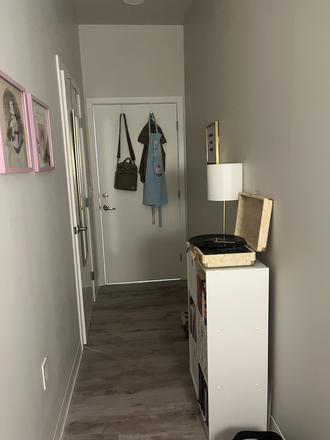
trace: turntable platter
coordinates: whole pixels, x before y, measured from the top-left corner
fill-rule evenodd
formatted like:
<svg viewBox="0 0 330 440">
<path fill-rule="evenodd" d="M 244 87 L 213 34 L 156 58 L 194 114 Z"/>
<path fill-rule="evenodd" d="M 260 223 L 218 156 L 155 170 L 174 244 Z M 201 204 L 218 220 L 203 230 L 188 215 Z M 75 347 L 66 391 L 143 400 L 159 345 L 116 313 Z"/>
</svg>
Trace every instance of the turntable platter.
<svg viewBox="0 0 330 440">
<path fill-rule="evenodd" d="M 230 249 L 231 248 L 243 248 L 246 244 L 246 240 L 243 238 L 238 236 L 225 234 L 207 234 L 205 235 L 201 235 L 193 237 L 189 239 L 189 243 L 201 249 L 226 248 Z"/>
<path fill-rule="evenodd" d="M 250 249 L 245 239 L 239 236 L 218 234 L 207 234 L 189 238 L 190 252 L 194 259 L 199 260 L 202 266 L 206 268 L 245 266 L 253 265 L 256 259 L 255 252 Z"/>
</svg>

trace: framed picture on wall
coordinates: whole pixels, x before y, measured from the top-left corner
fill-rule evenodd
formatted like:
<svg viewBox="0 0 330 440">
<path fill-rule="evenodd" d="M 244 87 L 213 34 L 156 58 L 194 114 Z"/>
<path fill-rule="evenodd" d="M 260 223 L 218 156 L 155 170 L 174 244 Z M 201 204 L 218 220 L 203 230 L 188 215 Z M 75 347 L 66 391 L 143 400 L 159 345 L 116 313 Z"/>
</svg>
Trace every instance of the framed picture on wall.
<svg viewBox="0 0 330 440">
<path fill-rule="evenodd" d="M 25 89 L 2 71 L 0 71 L 0 173 L 21 173 L 33 171 L 28 125 L 27 110 L 27 103 Z"/>
<path fill-rule="evenodd" d="M 33 153 L 34 171 L 37 172 L 54 170 L 54 161 L 51 131 L 49 108 L 46 104 L 31 94 L 27 94 L 27 102 L 30 128 L 32 149 Z"/>
<path fill-rule="evenodd" d="M 207 164 L 218 164 L 220 163 L 220 159 L 219 136 L 219 125 L 218 121 L 216 121 L 210 125 L 206 127 L 206 146 Z"/>
</svg>

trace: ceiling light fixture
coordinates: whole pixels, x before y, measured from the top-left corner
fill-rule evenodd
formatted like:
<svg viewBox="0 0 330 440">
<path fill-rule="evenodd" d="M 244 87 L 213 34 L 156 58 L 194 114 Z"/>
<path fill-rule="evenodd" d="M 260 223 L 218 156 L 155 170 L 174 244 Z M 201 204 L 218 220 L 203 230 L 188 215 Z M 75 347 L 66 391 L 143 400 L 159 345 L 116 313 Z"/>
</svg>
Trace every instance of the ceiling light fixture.
<svg viewBox="0 0 330 440">
<path fill-rule="evenodd" d="M 146 0 L 122 0 L 125 4 L 132 5 L 137 5 L 141 4 Z"/>
</svg>

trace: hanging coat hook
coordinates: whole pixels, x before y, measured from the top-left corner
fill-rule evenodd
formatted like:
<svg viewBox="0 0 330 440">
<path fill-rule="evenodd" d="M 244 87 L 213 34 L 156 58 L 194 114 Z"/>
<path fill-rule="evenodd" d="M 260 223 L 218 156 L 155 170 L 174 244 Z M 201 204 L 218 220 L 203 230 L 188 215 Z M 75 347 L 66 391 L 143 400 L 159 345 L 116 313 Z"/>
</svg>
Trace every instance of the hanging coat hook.
<svg viewBox="0 0 330 440">
<path fill-rule="evenodd" d="M 153 112 L 151 110 L 150 113 L 149 117 L 151 121 L 155 121 L 155 117 Z"/>
</svg>

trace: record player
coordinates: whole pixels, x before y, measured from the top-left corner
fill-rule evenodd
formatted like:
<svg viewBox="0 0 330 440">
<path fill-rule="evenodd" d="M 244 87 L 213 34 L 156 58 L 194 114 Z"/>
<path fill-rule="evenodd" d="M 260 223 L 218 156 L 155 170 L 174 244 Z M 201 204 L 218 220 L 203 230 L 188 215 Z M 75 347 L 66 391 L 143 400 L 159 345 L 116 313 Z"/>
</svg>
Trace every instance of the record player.
<svg viewBox="0 0 330 440">
<path fill-rule="evenodd" d="M 254 265 L 256 258 L 256 252 L 262 252 L 266 250 L 271 216 L 273 203 L 272 199 L 262 197 L 255 194 L 239 193 L 237 216 L 234 235 L 210 234 L 192 237 L 189 241 L 190 247 L 190 252 L 194 259 L 198 259 L 204 268 L 244 266 Z"/>
</svg>

